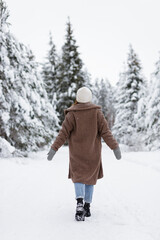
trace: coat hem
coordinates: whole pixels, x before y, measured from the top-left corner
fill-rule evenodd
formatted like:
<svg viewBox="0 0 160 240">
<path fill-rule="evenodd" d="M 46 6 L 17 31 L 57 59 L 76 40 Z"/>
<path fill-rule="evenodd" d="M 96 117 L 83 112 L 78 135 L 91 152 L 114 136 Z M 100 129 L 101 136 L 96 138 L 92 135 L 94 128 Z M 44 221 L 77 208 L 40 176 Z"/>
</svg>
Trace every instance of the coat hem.
<svg viewBox="0 0 160 240">
<path fill-rule="evenodd" d="M 95 181 L 87 181 L 82 179 L 78 180 L 75 180 L 70 177 L 67 178 L 70 179 L 71 179 L 73 183 L 82 183 L 88 185 L 96 185 L 97 181 L 98 180 L 103 178 L 103 176 L 100 176 L 102 177 L 98 177 Z"/>
</svg>

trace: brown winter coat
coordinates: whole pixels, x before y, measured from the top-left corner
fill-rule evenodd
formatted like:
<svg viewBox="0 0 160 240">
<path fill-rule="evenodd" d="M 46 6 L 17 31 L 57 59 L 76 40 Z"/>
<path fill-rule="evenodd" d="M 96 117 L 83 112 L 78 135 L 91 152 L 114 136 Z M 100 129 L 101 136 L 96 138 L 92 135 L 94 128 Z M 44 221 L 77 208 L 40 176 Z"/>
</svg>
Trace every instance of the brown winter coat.
<svg viewBox="0 0 160 240">
<path fill-rule="evenodd" d="M 90 185 L 95 185 L 98 179 L 103 178 L 103 171 L 101 157 L 101 136 L 107 145 L 112 149 L 117 149 L 118 145 L 111 132 L 105 119 L 100 106 L 95 105 L 91 103 L 78 103 L 65 110 L 65 119 L 62 125 L 62 127 L 57 137 L 52 146 L 53 149 L 57 151 L 65 142 L 68 138 L 70 159 L 69 166 L 69 173 L 68 178 L 71 178 L 73 182 L 79 182 Z"/>
</svg>

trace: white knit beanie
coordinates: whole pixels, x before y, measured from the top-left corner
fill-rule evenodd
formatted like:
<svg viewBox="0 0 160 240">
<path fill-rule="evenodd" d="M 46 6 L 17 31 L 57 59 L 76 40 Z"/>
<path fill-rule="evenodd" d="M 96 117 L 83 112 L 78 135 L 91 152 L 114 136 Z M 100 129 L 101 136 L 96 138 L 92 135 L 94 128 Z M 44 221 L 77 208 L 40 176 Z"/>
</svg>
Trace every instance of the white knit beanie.
<svg viewBox="0 0 160 240">
<path fill-rule="evenodd" d="M 93 101 L 92 100 L 92 93 L 90 89 L 86 87 L 82 87 L 78 89 L 76 97 L 77 102 L 81 103 L 85 103 Z"/>
</svg>

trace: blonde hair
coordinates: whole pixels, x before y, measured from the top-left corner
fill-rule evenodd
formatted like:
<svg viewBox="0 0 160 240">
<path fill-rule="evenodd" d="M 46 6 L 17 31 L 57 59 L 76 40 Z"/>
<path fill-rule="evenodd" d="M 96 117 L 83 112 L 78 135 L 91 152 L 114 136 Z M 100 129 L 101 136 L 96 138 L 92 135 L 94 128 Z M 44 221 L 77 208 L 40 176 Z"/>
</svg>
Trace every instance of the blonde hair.
<svg viewBox="0 0 160 240">
<path fill-rule="evenodd" d="M 76 99 L 75 102 L 71 105 L 73 106 L 79 103 L 77 101 Z"/>
</svg>

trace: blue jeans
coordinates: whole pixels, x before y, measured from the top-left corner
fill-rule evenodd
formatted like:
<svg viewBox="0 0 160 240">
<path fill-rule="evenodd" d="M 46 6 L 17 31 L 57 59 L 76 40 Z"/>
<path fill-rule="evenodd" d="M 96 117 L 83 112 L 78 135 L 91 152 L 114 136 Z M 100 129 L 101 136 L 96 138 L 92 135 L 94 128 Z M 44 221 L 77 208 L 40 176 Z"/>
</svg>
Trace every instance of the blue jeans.
<svg viewBox="0 0 160 240">
<path fill-rule="evenodd" d="M 88 185 L 81 183 L 74 183 L 75 189 L 76 199 L 79 198 L 83 198 L 85 202 L 90 203 L 92 202 L 92 198 L 93 194 L 94 185 Z"/>
</svg>

